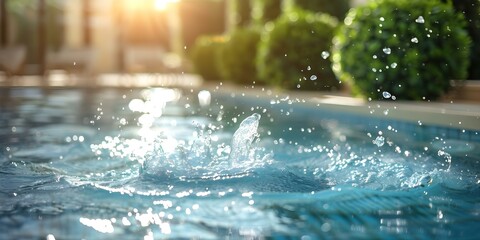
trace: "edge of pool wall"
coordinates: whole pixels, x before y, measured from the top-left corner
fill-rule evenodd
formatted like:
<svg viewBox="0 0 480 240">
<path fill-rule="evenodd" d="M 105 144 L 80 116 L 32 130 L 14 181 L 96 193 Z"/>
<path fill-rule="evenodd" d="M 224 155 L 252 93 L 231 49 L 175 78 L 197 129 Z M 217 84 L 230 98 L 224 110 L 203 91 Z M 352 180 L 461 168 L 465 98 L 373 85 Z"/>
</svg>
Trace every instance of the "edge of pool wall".
<svg viewBox="0 0 480 240">
<path fill-rule="evenodd" d="M 480 142 L 480 104 L 458 103 L 404 101 L 366 101 L 362 99 L 319 92 L 289 91 L 277 92 L 272 90 L 234 86 L 223 86 L 219 88 L 205 88 L 225 99 L 232 98 L 232 102 L 252 104 L 270 108 L 294 109 L 293 114 L 297 114 L 302 117 L 313 118 L 323 117 L 340 118 L 345 122 L 360 123 L 382 127 L 392 124 L 412 130 L 420 128 L 426 129 L 443 137 Z M 277 103 L 271 104 L 272 98 Z"/>
</svg>

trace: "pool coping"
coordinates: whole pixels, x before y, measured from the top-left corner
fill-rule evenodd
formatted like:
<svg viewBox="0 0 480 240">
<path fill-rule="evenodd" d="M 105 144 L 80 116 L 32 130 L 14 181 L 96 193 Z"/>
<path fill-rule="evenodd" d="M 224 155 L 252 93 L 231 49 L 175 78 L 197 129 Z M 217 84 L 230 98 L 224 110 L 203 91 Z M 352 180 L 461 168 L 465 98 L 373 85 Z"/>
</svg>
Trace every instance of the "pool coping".
<svg viewBox="0 0 480 240">
<path fill-rule="evenodd" d="M 371 117 L 395 121 L 402 121 L 412 123 L 418 125 L 430 125 L 442 127 L 473 131 L 480 130 L 480 105 L 472 103 L 457 103 L 453 101 L 449 103 L 442 102 L 398 101 L 394 101 L 390 99 L 385 101 L 368 101 L 339 93 L 303 91 L 288 91 L 264 88 L 260 86 L 246 87 L 227 84 L 220 85 L 206 85 L 196 90 L 208 90 L 212 92 L 222 92 L 266 101 L 277 100 L 291 100 L 297 104 L 312 107 L 312 109 L 324 110 L 342 113 L 349 113 L 364 117 Z"/>
</svg>

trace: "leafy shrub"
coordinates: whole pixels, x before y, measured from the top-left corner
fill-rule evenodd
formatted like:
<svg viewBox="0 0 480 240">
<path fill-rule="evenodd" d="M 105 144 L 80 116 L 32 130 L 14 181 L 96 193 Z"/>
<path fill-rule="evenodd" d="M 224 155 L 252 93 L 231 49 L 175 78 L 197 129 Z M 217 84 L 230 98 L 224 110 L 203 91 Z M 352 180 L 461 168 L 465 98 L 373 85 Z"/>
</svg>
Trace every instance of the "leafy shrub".
<svg viewBox="0 0 480 240">
<path fill-rule="evenodd" d="M 450 79 L 462 79 L 467 75 L 469 47 L 470 40 L 464 28 L 465 22 L 461 15 L 455 13 L 451 5 L 445 4 L 435 1 L 411 0 L 377 0 L 349 12 L 345 20 L 345 24 L 337 34 L 334 40 L 333 60 L 334 64 L 333 69 L 339 78 L 352 84 L 352 90 L 356 93 L 374 99 L 381 99 L 384 91 L 394 94 L 397 99 L 414 100 L 438 98 L 450 88 Z"/>
<path fill-rule="evenodd" d="M 340 20 L 343 20 L 346 14 L 350 8 L 350 0 L 294 0 L 294 5 L 303 9 L 310 11 L 317 12 L 321 12 L 329 14 L 335 17 Z"/>
<path fill-rule="evenodd" d="M 245 27 L 249 26 L 252 20 L 252 14 L 251 16 L 252 8 L 252 4 L 250 0 L 234 0 L 233 5 L 234 3 L 234 8 L 235 26 L 240 27 Z"/>
<path fill-rule="evenodd" d="M 257 0 L 256 8 L 258 8 L 257 13 L 259 22 L 264 23 L 275 20 L 276 19 L 281 15 L 282 11 L 282 4 L 283 0 L 259 0 L 258 2 Z"/>
<path fill-rule="evenodd" d="M 467 21 L 467 29 L 472 41 L 470 60 L 470 66 L 468 72 L 468 79 L 480 79 L 480 69 L 476 63 L 480 62 L 480 0 L 453 0 L 452 3 L 457 12 L 462 13 Z M 446 0 L 442 0 L 445 2 Z"/>
<path fill-rule="evenodd" d="M 221 36 L 203 36 L 196 39 L 192 52 L 191 59 L 194 66 L 195 71 L 200 75 L 206 80 L 216 80 L 221 79 L 219 61 L 221 47 L 222 47 L 224 43 L 224 38 Z"/>
<path fill-rule="evenodd" d="M 238 28 L 229 35 L 221 52 L 221 72 L 224 78 L 231 80 L 237 83 L 246 84 L 252 84 L 252 82 L 256 81 L 257 72 L 255 66 L 255 61 L 258 43 L 260 40 L 260 35 L 259 31 L 253 28 Z"/>
<path fill-rule="evenodd" d="M 328 57 L 334 30 L 337 24 L 335 18 L 325 14 L 315 13 L 297 10 L 284 15 L 277 19 L 274 23 L 273 29 L 267 29 L 260 45 L 257 62 L 257 68 L 259 72 L 259 78 L 263 81 L 272 85 L 290 89 L 297 88 L 309 90 L 316 89 L 329 89 L 338 87 L 338 83 L 331 69 L 331 63 Z"/>
</svg>

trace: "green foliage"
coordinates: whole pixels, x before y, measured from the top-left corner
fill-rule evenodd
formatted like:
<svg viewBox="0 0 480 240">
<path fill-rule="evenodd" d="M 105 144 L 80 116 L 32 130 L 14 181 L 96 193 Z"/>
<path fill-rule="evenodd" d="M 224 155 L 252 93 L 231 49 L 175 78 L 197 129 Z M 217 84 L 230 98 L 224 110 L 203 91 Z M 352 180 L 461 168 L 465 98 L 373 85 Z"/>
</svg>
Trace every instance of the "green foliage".
<svg viewBox="0 0 480 240">
<path fill-rule="evenodd" d="M 344 19 L 346 14 L 350 8 L 350 0 L 293 0 L 295 6 L 310 11 L 317 12 L 321 12 L 329 14 L 335 17 L 340 20 Z"/>
<path fill-rule="evenodd" d="M 338 83 L 331 69 L 331 63 L 328 57 L 333 35 L 337 22 L 334 18 L 326 14 L 308 12 L 298 10 L 284 15 L 276 20 L 272 29 L 267 29 L 260 45 L 257 61 L 257 68 L 259 72 L 259 78 L 264 82 L 276 86 L 292 89 L 300 88 L 305 90 L 320 89 L 330 89 L 338 87 Z"/>
<path fill-rule="evenodd" d="M 258 3 L 258 7 L 260 8 L 259 13 L 260 11 L 259 18 L 260 22 L 265 23 L 272 21 L 276 19 L 281 15 L 282 11 L 282 4 L 283 0 L 259 0 Z"/>
<path fill-rule="evenodd" d="M 472 41 L 470 60 L 470 67 L 468 71 L 469 73 L 468 79 L 480 79 L 480 67 L 477 65 L 480 61 L 480 0 L 453 0 L 452 3 L 457 12 L 462 13 L 467 21 L 467 29 Z M 445 2 L 446 0 L 442 0 Z"/>
<path fill-rule="evenodd" d="M 376 0 L 366 5 L 350 11 L 345 20 L 345 24 L 336 34 L 333 51 L 334 71 L 341 80 L 351 83 L 353 92 L 374 99 L 382 99 L 382 92 L 387 91 L 398 99 L 407 100 L 434 99 L 438 98 L 450 88 L 449 80 L 465 78 L 467 72 L 470 40 L 464 28 L 465 22 L 462 15 L 455 13 L 451 5 L 443 4 L 437 1 L 411 0 Z"/>
<path fill-rule="evenodd" d="M 195 0 L 183 0 L 178 2 L 180 21 L 182 24 L 181 28 L 183 41 L 188 51 L 190 47 L 192 47 L 198 37 L 204 35 L 213 35 L 222 34 L 225 30 L 225 1 L 211 0 L 205 0 L 201 1 Z M 166 41 L 164 44 L 168 47 L 167 15 L 165 19 L 161 19 L 157 24 L 164 29 L 165 32 L 164 37 Z"/>
<path fill-rule="evenodd" d="M 221 52 L 221 71 L 224 78 L 242 84 L 251 84 L 256 80 L 257 72 L 255 66 L 255 62 L 257 46 L 260 40 L 260 32 L 253 28 L 238 28 L 229 35 Z"/>
<path fill-rule="evenodd" d="M 245 27 L 249 26 L 252 21 L 252 5 L 250 0 L 234 0 L 234 10 L 235 22 L 235 26 L 240 27 Z"/>
<path fill-rule="evenodd" d="M 196 39 L 191 55 L 191 59 L 194 66 L 195 71 L 199 74 L 206 80 L 217 80 L 221 79 L 219 62 L 220 52 L 222 47 L 224 43 L 224 38 L 220 36 L 203 36 Z"/>
</svg>

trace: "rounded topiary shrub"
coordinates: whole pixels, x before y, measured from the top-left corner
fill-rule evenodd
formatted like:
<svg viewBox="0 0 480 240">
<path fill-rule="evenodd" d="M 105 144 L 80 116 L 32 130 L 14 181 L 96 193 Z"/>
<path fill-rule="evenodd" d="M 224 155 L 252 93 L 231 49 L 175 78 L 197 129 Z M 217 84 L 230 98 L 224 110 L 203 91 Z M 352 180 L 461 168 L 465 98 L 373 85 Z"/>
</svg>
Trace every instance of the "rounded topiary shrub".
<svg viewBox="0 0 480 240">
<path fill-rule="evenodd" d="M 252 20 L 252 2 L 249 0 L 233 0 L 232 3 L 234 7 L 233 12 L 235 20 L 235 26 L 240 27 L 246 27 L 251 24 Z"/>
<path fill-rule="evenodd" d="M 203 79 L 208 80 L 217 80 L 221 79 L 220 69 L 219 62 L 220 52 L 225 40 L 223 36 L 200 36 L 195 42 L 191 54 L 191 58 L 194 68 L 195 72 L 202 76 Z"/>
<path fill-rule="evenodd" d="M 350 8 L 350 0 L 293 0 L 294 6 L 299 7 L 306 10 L 316 12 L 323 12 L 335 17 L 340 20 L 344 20 L 343 19 Z"/>
<path fill-rule="evenodd" d="M 268 27 L 262 38 L 262 42 L 260 43 L 257 61 L 257 68 L 259 72 L 259 78 L 264 82 L 272 85 L 290 89 L 317 90 L 324 90 L 338 87 L 338 83 L 332 71 L 329 57 L 333 34 L 337 24 L 337 20 L 329 15 L 298 10 L 283 15 L 274 22 L 272 26 Z"/>
<path fill-rule="evenodd" d="M 345 20 L 345 25 L 340 28 L 334 40 L 333 57 L 334 64 L 333 68 L 339 79 L 350 82 L 353 92 L 374 99 L 383 99 L 382 93 L 387 92 L 393 95 L 398 99 L 409 100 L 434 99 L 438 98 L 450 88 L 450 79 L 462 79 L 466 76 L 468 65 L 470 40 L 464 28 L 465 22 L 460 14 L 455 13 L 451 5 L 441 3 L 437 1 L 411 0 L 377 0 L 349 12 Z"/>
<path fill-rule="evenodd" d="M 256 3 L 254 10 L 255 14 L 254 14 L 258 22 L 262 23 L 266 23 L 274 20 L 280 16 L 282 12 L 282 4 L 283 0 L 258 0 L 254 3 Z"/>
<path fill-rule="evenodd" d="M 463 14 L 467 22 L 467 30 L 472 41 L 471 51 L 470 58 L 470 66 L 468 72 L 468 79 L 480 80 L 480 67 L 478 67 L 478 62 L 480 62 L 480 0 L 448 0 L 448 1 L 452 1 L 452 3 L 457 12 Z M 442 1 L 447 2 L 447 0 L 444 0 Z"/>
<path fill-rule="evenodd" d="M 242 84 L 251 84 L 256 81 L 257 72 L 255 65 L 255 61 L 257 50 L 257 46 L 260 40 L 260 32 L 253 28 L 236 28 L 227 38 L 221 52 L 220 66 L 222 75 L 225 79 Z"/>
</svg>

